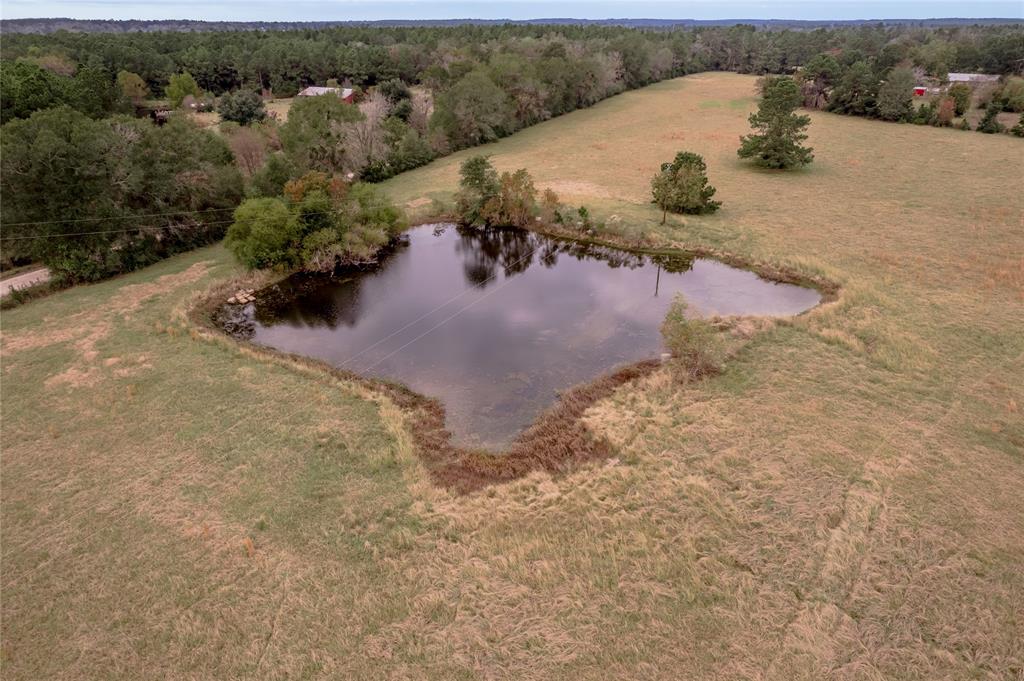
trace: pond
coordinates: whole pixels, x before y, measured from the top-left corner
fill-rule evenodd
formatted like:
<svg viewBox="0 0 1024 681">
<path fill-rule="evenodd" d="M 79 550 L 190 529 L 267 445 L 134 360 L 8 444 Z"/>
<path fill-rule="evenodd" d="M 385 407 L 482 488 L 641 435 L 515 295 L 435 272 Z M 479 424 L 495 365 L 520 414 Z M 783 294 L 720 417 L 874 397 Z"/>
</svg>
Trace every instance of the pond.
<svg viewBox="0 0 1024 681">
<path fill-rule="evenodd" d="M 221 310 L 221 324 L 231 333 L 272 348 L 323 360 L 334 366 L 364 375 L 397 380 L 422 394 L 442 400 L 455 444 L 500 450 L 556 400 L 559 391 L 594 379 L 620 365 L 659 356 L 663 349 L 659 327 L 674 296 L 682 293 L 694 314 L 791 316 L 815 306 L 821 299 L 817 290 L 768 281 L 751 272 L 708 259 L 652 256 L 551 238 L 518 229 L 466 229 L 450 225 L 427 225 L 411 229 L 391 247 L 379 265 L 335 277 L 296 275 L 258 292 L 254 303 L 227 306 Z"/>
</svg>

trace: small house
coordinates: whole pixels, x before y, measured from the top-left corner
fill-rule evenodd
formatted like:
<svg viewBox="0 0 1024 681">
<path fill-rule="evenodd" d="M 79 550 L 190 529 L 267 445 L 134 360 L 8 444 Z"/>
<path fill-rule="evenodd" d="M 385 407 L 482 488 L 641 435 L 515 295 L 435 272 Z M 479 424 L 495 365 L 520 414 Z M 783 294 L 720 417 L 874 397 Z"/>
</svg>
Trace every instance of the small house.
<svg viewBox="0 0 1024 681">
<path fill-rule="evenodd" d="M 353 103 L 354 99 L 354 89 L 350 88 L 325 87 L 315 86 L 311 86 L 304 89 L 298 93 L 297 97 L 305 97 L 318 96 L 330 93 L 336 94 L 341 100 L 347 103 Z"/>
<path fill-rule="evenodd" d="M 929 89 L 925 86 L 915 86 L 913 90 L 914 97 L 915 96 L 921 97 L 926 95 Z"/>
</svg>

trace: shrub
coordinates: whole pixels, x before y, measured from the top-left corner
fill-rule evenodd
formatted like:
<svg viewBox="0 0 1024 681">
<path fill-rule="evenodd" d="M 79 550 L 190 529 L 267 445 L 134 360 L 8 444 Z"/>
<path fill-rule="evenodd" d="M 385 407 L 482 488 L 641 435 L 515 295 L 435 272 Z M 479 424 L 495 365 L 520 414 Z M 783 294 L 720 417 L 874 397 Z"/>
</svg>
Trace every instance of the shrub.
<svg viewBox="0 0 1024 681">
<path fill-rule="evenodd" d="M 932 101 L 923 104 L 915 110 L 910 118 L 910 122 L 917 125 L 936 125 L 938 113 L 936 103 Z"/>
<path fill-rule="evenodd" d="M 1010 130 L 1011 134 L 1018 137 L 1024 137 L 1024 114 L 1022 114 L 1016 125 Z"/>
<path fill-rule="evenodd" d="M 402 225 L 401 214 L 386 197 L 370 185 L 358 183 L 351 186 L 325 173 L 312 172 L 284 185 L 285 198 L 253 198 L 246 201 L 237 209 L 225 243 L 241 263 L 250 268 L 299 268 L 308 271 L 331 271 L 343 264 L 368 260 L 400 231 Z"/>
<path fill-rule="evenodd" d="M 275 153 L 270 155 L 263 167 L 255 172 L 250 180 L 249 193 L 253 196 L 273 197 L 281 195 L 286 184 L 294 176 L 294 167 L 283 153 Z"/>
<path fill-rule="evenodd" d="M 994 98 L 998 100 L 1004 111 L 1013 112 L 1024 112 L 1024 78 L 1013 76 L 1008 76 Z"/>
<path fill-rule="evenodd" d="M 995 101 L 989 103 L 984 116 L 977 126 L 976 130 L 983 133 L 989 134 L 1002 133 L 1006 128 L 996 119 L 1001 110 L 1001 106 Z"/>
<path fill-rule="evenodd" d="M 962 83 L 957 83 L 950 86 L 946 94 L 955 101 L 955 112 L 956 116 L 962 116 L 969 110 L 973 93 L 969 85 Z"/>
<path fill-rule="evenodd" d="M 558 214 L 557 197 L 553 192 L 545 192 L 543 206 L 538 206 L 537 191 L 528 172 L 524 169 L 498 174 L 486 156 L 475 156 L 465 160 L 460 169 L 460 188 L 456 196 L 456 215 L 461 224 L 479 226 L 509 226 L 526 227 L 538 216 L 547 215 L 553 218 Z"/>
<path fill-rule="evenodd" d="M 679 294 L 671 304 L 661 329 L 665 344 L 675 361 L 675 370 L 685 379 L 697 378 L 716 373 L 721 370 L 723 351 L 720 337 L 710 323 L 697 317 L 688 318 L 686 314 L 688 307 L 684 298 Z"/>
<path fill-rule="evenodd" d="M 286 203 L 278 198 L 259 198 L 245 200 L 234 212 L 234 221 L 228 230 L 225 240 L 225 245 L 243 265 L 251 269 L 258 269 L 294 265 L 297 255 L 294 248 L 297 238 L 298 230 Z"/>
<path fill-rule="evenodd" d="M 706 173 L 706 164 L 701 156 L 690 152 L 679 152 L 672 163 L 662 163 L 661 170 L 651 181 L 654 202 L 663 210 L 662 224 L 666 222 L 667 212 L 697 214 L 715 212 L 721 204 L 710 199 L 716 192 L 715 188 L 709 185 Z"/>
<path fill-rule="evenodd" d="M 938 109 L 935 115 L 934 124 L 939 127 L 950 127 L 955 116 L 955 100 L 951 97 L 945 97 L 940 101 Z"/>
<path fill-rule="evenodd" d="M 530 223 L 537 211 L 536 191 L 531 178 L 525 169 L 519 169 L 512 173 L 506 172 L 500 175 L 498 193 L 485 204 L 483 211 L 483 219 L 487 224 L 523 227 Z"/>
</svg>

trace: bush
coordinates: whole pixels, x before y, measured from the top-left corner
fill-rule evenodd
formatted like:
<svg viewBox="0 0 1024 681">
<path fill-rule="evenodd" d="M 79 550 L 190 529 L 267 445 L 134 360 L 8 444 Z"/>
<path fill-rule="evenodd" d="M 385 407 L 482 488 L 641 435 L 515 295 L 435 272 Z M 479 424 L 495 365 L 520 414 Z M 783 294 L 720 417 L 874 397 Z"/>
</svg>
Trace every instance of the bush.
<svg viewBox="0 0 1024 681">
<path fill-rule="evenodd" d="M 720 371 L 723 357 L 723 349 L 720 337 L 713 327 L 705 320 L 694 317 L 689 319 L 686 315 L 688 307 L 686 301 L 681 295 L 677 295 L 670 307 L 661 328 L 662 335 L 666 346 L 675 361 L 675 369 L 685 380 L 714 374 Z"/>
<path fill-rule="evenodd" d="M 225 245 L 243 265 L 251 269 L 258 269 L 294 265 L 297 255 L 293 247 L 297 239 L 297 229 L 286 203 L 278 198 L 259 198 L 246 200 L 235 210 L 234 221 L 228 230 L 225 240 Z"/>
<path fill-rule="evenodd" d="M 369 260 L 402 229 L 401 213 L 385 196 L 370 185 L 358 183 L 351 186 L 324 173 L 312 172 L 298 179 L 287 182 L 284 189 L 285 198 L 253 198 L 246 201 L 237 209 L 225 243 L 240 262 L 251 269 L 276 268 L 328 272 L 341 265 Z"/>
<path fill-rule="evenodd" d="M 976 130 L 983 133 L 990 134 L 1002 133 L 1006 129 L 996 118 L 1001 111 L 1001 107 L 995 100 L 989 103 L 984 116 L 977 126 Z"/>
<path fill-rule="evenodd" d="M 1024 137 L 1024 114 L 1022 114 L 1018 122 L 1010 131 L 1012 135 L 1019 137 Z"/>
<path fill-rule="evenodd" d="M 465 160 L 460 169 L 460 189 L 456 197 L 456 213 L 460 224 L 478 226 L 509 226 L 524 227 L 530 224 L 543 213 L 553 215 L 557 214 L 557 198 L 554 192 L 545 192 L 543 207 L 538 205 L 536 189 L 528 172 L 524 169 L 498 174 L 486 156 L 476 156 Z"/>
<path fill-rule="evenodd" d="M 1009 112 L 1024 112 L 1024 78 L 1013 76 L 1008 76 L 994 97 L 1001 105 L 1003 110 Z"/>
<path fill-rule="evenodd" d="M 270 155 L 263 167 L 254 173 L 251 179 L 249 189 L 250 195 L 257 197 L 273 197 L 281 195 L 287 182 L 292 179 L 295 169 L 286 156 L 281 153 L 275 153 Z"/>
<path fill-rule="evenodd" d="M 673 162 L 662 164 L 660 173 L 651 180 L 653 200 L 663 211 L 662 225 L 666 222 L 667 212 L 694 214 L 715 212 L 721 204 L 710 199 L 716 192 L 715 188 L 709 185 L 706 173 L 706 164 L 701 156 L 690 152 L 679 152 Z"/>
<path fill-rule="evenodd" d="M 963 116 L 970 108 L 973 92 L 969 85 L 962 83 L 957 83 L 950 86 L 947 93 L 955 102 L 955 112 L 956 116 Z"/>
<path fill-rule="evenodd" d="M 935 115 L 935 119 L 933 124 L 939 127 L 947 127 L 951 126 L 955 115 L 955 100 L 950 97 L 944 97 L 939 103 L 938 109 Z"/>
<path fill-rule="evenodd" d="M 266 116 L 265 106 L 262 98 L 259 94 L 249 91 L 235 91 L 237 92 L 224 94 L 219 103 L 218 110 L 225 121 L 232 121 L 244 126 L 264 120 Z"/>
<path fill-rule="evenodd" d="M 909 120 L 910 122 L 917 125 L 938 125 L 938 112 L 936 103 L 932 101 L 923 104 L 915 110 Z"/>
</svg>

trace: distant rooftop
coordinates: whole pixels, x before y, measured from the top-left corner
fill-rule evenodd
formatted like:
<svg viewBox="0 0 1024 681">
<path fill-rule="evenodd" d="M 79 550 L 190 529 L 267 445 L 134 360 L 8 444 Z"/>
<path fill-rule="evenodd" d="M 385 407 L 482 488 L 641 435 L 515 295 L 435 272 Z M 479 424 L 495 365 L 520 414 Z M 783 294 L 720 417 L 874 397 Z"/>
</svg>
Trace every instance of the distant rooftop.
<svg viewBox="0 0 1024 681">
<path fill-rule="evenodd" d="M 297 94 L 301 97 L 306 96 L 317 96 L 330 93 L 334 93 L 343 99 L 350 97 L 353 93 L 353 89 L 351 88 L 323 87 L 319 86 L 309 86 Z"/>
<path fill-rule="evenodd" d="M 977 73 L 948 73 L 948 80 L 951 82 L 993 82 L 999 79 L 999 75 L 993 75 Z"/>
</svg>

